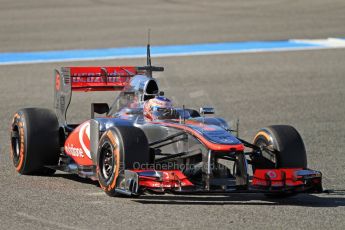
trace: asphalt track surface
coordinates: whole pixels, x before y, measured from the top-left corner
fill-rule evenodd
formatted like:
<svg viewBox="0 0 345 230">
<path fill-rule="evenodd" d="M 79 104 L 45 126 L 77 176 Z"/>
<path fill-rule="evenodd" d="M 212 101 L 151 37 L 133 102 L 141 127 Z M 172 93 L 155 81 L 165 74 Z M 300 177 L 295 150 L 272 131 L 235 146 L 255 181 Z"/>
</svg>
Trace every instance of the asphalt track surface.
<svg viewBox="0 0 345 230">
<path fill-rule="evenodd" d="M 325 189 L 333 190 L 330 194 L 310 195 L 301 195 L 282 200 L 270 200 L 260 194 L 219 196 L 143 196 L 137 199 L 112 198 L 105 195 L 95 183 L 59 172 L 54 177 L 21 176 L 16 173 L 9 156 L 8 133 L 11 116 L 17 109 L 26 106 L 52 107 L 53 99 L 52 70 L 65 65 L 144 65 L 144 59 L 107 61 L 0 66 L 0 183 L 0 229 L 144 229 L 173 229 L 177 228 L 194 229 L 244 229 L 343 229 L 345 225 L 345 150 L 345 49 L 329 50 L 184 57 L 156 58 L 153 64 L 165 66 L 166 72 L 157 75 L 162 89 L 179 105 L 198 107 L 202 105 L 213 105 L 218 115 L 230 121 L 240 117 L 241 137 L 250 140 L 259 128 L 272 124 L 289 124 L 296 127 L 304 139 L 308 154 L 308 166 L 323 172 Z M 152 29 L 152 42 L 156 44 L 175 44 L 248 40 L 284 40 L 292 38 L 313 38 L 344 37 L 345 25 L 345 1 L 218 1 L 144 1 L 93 1 L 0 1 L 0 52 L 132 46 L 145 44 L 147 27 Z M 90 101 L 111 101 L 114 95 L 107 93 L 76 95 L 72 101 L 69 119 L 77 123 L 87 118 Z"/>
</svg>

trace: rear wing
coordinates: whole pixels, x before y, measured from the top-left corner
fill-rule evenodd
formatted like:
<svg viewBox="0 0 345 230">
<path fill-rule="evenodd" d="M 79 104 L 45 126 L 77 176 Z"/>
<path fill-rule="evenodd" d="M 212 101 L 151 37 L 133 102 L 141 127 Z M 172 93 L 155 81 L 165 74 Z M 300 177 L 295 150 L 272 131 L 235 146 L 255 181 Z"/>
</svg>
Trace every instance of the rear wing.
<svg viewBox="0 0 345 230">
<path fill-rule="evenodd" d="M 118 91 L 123 89 L 129 82 L 130 78 L 138 74 L 138 70 L 137 67 L 127 66 L 122 67 L 63 67 L 61 70 L 62 76 L 65 84 L 70 86 L 72 91 Z"/>
<path fill-rule="evenodd" d="M 61 70 L 55 70 L 55 81 L 54 88 L 55 94 L 54 103 L 54 107 L 61 126 L 66 126 L 66 115 L 68 107 L 70 103 L 73 91 L 85 92 L 92 91 L 120 91 L 129 84 L 131 78 L 138 74 L 145 74 L 146 72 L 145 68 L 129 66 L 121 66 L 119 67 L 62 67 Z"/>
<path fill-rule="evenodd" d="M 84 92 L 93 91 L 122 91 L 130 82 L 131 78 L 137 75 L 144 75 L 151 78 L 152 76 L 152 72 L 159 71 L 164 71 L 163 67 L 152 66 L 150 62 L 149 65 L 140 67 L 130 66 L 106 67 L 63 67 L 59 70 L 55 70 L 54 74 L 55 80 L 54 89 L 55 93 L 54 102 L 54 106 L 59 122 L 60 126 L 67 126 L 66 117 L 67 110 L 71 101 L 72 93 L 74 91 Z M 149 54 L 149 47 L 148 50 L 148 58 Z"/>
</svg>

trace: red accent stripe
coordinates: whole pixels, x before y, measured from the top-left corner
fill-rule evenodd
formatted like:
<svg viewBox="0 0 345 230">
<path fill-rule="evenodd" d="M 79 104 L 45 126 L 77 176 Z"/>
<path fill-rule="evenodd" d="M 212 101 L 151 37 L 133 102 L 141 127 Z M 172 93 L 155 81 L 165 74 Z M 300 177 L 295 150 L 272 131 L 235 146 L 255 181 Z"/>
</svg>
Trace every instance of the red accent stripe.
<svg viewBox="0 0 345 230">
<path fill-rule="evenodd" d="M 153 122 L 151 123 L 158 124 L 159 124 L 170 127 L 181 129 L 188 132 L 192 135 L 198 138 L 208 149 L 218 151 L 243 151 L 244 149 L 244 145 L 242 144 L 229 145 L 221 144 L 216 144 L 211 142 L 204 137 L 199 133 L 193 129 L 189 127 L 183 125 L 171 123 L 161 122 Z"/>
<path fill-rule="evenodd" d="M 167 189 L 183 187 L 193 186 L 193 182 L 192 184 L 185 175 L 179 170 L 154 170 L 163 173 L 162 181 L 158 181 L 157 178 L 143 176 L 139 176 L 139 185 L 144 187 L 151 188 L 160 188 Z M 135 172 L 140 172 L 151 171 L 153 170 L 132 170 Z"/>
</svg>

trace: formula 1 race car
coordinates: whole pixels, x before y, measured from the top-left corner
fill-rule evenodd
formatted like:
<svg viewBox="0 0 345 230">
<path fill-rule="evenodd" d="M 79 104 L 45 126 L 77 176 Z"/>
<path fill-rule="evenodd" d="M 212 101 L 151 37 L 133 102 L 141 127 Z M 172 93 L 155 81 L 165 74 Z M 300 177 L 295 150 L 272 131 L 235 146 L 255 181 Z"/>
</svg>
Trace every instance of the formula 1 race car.
<svg viewBox="0 0 345 230">
<path fill-rule="evenodd" d="M 204 107 L 197 110 L 192 108 L 165 106 L 169 101 L 159 87 L 152 73 L 156 71 L 164 71 L 162 67 L 151 66 L 150 49 L 148 44 L 147 65 L 142 67 L 125 66 L 117 67 L 65 67 L 55 71 L 55 90 L 54 111 L 42 108 L 24 108 L 16 112 L 13 118 L 11 128 L 11 154 L 15 168 L 21 174 L 31 174 L 52 175 L 58 170 L 77 174 L 82 177 L 98 181 L 102 189 L 109 195 L 136 196 L 147 193 L 173 193 L 177 194 L 202 193 L 235 193 L 258 192 L 273 196 L 285 196 L 300 193 L 313 193 L 322 192 L 321 172 L 308 169 L 305 147 L 301 137 L 294 127 L 286 125 L 274 125 L 259 130 L 251 142 L 243 140 L 237 136 L 238 129 L 232 129 L 224 119 L 213 116 L 214 108 Z M 119 95 L 111 106 L 105 103 L 92 103 L 90 119 L 80 124 L 71 124 L 66 121 L 66 115 L 71 99 L 73 91 L 119 91 Z M 156 105 L 149 105 L 153 99 L 159 100 Z M 151 117 L 147 110 L 152 112 Z"/>
</svg>

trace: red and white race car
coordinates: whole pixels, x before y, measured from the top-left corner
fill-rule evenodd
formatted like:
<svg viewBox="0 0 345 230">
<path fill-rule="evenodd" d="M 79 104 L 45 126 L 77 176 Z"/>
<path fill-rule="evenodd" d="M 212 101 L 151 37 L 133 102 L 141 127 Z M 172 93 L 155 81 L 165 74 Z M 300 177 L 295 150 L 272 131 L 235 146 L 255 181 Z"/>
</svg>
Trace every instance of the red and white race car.
<svg viewBox="0 0 345 230">
<path fill-rule="evenodd" d="M 114 67 L 65 67 L 55 71 L 55 94 L 54 111 L 41 108 L 26 108 L 18 110 L 14 115 L 11 127 L 11 154 L 15 168 L 21 174 L 37 174 L 52 175 L 57 170 L 78 174 L 79 176 L 99 181 L 101 188 L 110 196 L 118 195 L 137 196 L 148 192 L 155 193 L 169 192 L 178 194 L 193 193 L 235 193 L 260 192 L 270 195 L 289 195 L 305 192 L 309 193 L 322 192 L 321 173 L 308 168 L 305 148 L 301 137 L 294 127 L 286 125 L 274 125 L 259 130 L 252 142 L 242 140 L 223 118 L 213 117 L 214 109 L 209 107 L 202 108 L 198 111 L 191 108 L 175 108 L 160 89 L 156 80 L 152 76 L 153 71 L 163 71 L 162 67 L 152 67 L 148 48 L 147 66 L 141 67 L 126 66 Z M 105 103 L 91 103 L 91 117 L 81 124 L 71 124 L 66 121 L 66 113 L 74 91 L 86 92 L 91 91 L 119 91 L 119 95 L 111 106 Z"/>
</svg>

